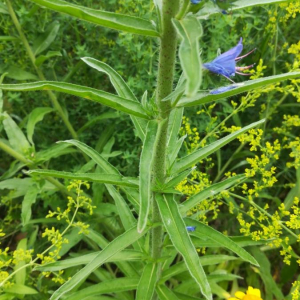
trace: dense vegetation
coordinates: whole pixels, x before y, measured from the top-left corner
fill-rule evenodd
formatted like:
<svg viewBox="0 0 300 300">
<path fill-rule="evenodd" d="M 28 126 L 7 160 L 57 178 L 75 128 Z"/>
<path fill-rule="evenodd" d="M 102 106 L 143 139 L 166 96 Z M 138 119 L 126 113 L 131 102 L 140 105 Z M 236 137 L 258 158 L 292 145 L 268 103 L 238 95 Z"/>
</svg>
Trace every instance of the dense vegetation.
<svg viewBox="0 0 300 300">
<path fill-rule="evenodd" d="M 262 291 L 248 289 L 250 299 L 241 292 L 234 296 L 241 300 L 300 299 L 300 232 L 300 102 L 300 1 L 266 0 L 252 1 L 262 5 L 251 5 L 251 1 L 173 0 L 173 11 L 179 3 L 181 8 L 173 23 L 166 21 L 160 0 L 150 1 L 111 0 L 103 1 L 84 0 L 67 2 L 84 7 L 151 20 L 157 31 L 139 35 L 133 30 L 116 30 L 61 13 L 60 8 L 38 6 L 39 2 L 60 3 L 58 0 L 0 1 L 0 114 L 0 299 L 65 299 L 196 299 L 205 298 L 226 299 L 251 286 Z M 233 82 L 201 66 L 238 45 L 242 37 L 243 55 L 256 49 L 237 63 L 238 67 L 253 66 L 237 70 L 247 76 L 235 74 Z M 168 25 L 176 29 L 174 49 L 177 45 L 174 77 L 160 85 L 164 39 L 164 30 Z M 131 100 L 126 109 L 114 104 L 104 103 L 102 99 L 114 95 Z M 54 86 L 56 81 L 105 91 L 98 99 L 90 88 L 82 94 L 71 85 Z M 94 260 L 103 248 L 107 256 L 100 265 Z M 167 147 L 159 148 L 164 135 L 168 138 Z M 146 197 L 154 206 L 143 209 Z M 29 87 L 28 82 L 49 82 Z M 92 264 L 97 267 L 83 273 Z M 133 121 L 140 120 L 141 130 Z M 160 239 L 160 244 L 155 246 L 155 237 Z M 174 93 L 166 92 L 168 84 Z M 141 104 L 132 104 L 135 97 Z M 70 283 L 72 290 L 63 289 Z M 168 209 L 167 203 L 175 203 Z M 174 217 L 174 225 L 168 223 Z"/>
</svg>

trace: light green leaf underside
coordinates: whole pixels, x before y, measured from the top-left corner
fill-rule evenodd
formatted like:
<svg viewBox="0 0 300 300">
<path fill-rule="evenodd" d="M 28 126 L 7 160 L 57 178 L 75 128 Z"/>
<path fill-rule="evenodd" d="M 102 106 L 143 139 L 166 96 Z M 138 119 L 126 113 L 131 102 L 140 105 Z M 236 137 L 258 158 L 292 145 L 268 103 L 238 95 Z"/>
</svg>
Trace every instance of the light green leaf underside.
<svg viewBox="0 0 300 300">
<path fill-rule="evenodd" d="M 78 266 L 81 265 L 85 265 L 91 262 L 100 252 L 94 252 L 87 254 L 83 255 L 73 258 L 71 258 L 59 261 L 36 267 L 35 270 L 44 271 L 57 271 L 72 267 Z M 116 254 L 112 257 L 107 260 L 107 262 L 130 261 L 138 261 L 142 259 L 144 255 L 140 252 L 132 250 L 125 250 Z"/>
<path fill-rule="evenodd" d="M 178 102 L 177 106 L 181 106 L 188 107 L 202 104 L 214 101 L 236 95 L 245 92 L 258 88 L 260 88 L 266 85 L 275 83 L 294 78 L 300 77 L 300 72 L 292 72 L 288 73 L 252 80 L 247 81 L 240 83 L 233 84 L 230 86 L 237 86 L 233 89 L 219 94 L 210 94 L 207 92 L 201 92 L 192 97 L 184 97 Z"/>
<path fill-rule="evenodd" d="M 190 210 L 206 199 L 210 197 L 214 197 L 221 192 L 229 188 L 242 181 L 245 177 L 245 175 L 238 175 L 227 179 L 223 181 L 212 185 L 200 192 L 192 196 L 181 204 L 179 208 L 181 214 L 184 215 Z"/>
<path fill-rule="evenodd" d="M 232 133 L 202 148 L 197 150 L 190 154 L 180 159 L 176 162 L 175 163 L 172 169 L 172 173 L 177 173 L 183 171 L 199 162 L 201 160 L 215 152 L 236 138 L 241 134 L 265 122 L 265 119 L 263 119 L 259 121 L 246 126 L 239 130 Z"/>
<path fill-rule="evenodd" d="M 157 275 L 158 277 L 157 270 L 158 266 L 157 263 L 148 263 L 144 268 L 142 275 L 137 288 L 136 296 L 135 300 L 151 300 L 154 293 L 157 280 Z"/>
<path fill-rule="evenodd" d="M 229 11 L 229 12 L 251 7 L 262 5 L 269 5 L 274 4 L 285 3 L 288 1 L 286 0 L 250 0 L 252 1 L 244 0 L 239 0 L 231 4 Z M 197 18 L 202 19 L 208 19 L 211 15 L 220 14 L 222 13 L 222 10 L 212 3 L 209 2 L 204 5 L 204 8 L 197 12 Z"/>
<path fill-rule="evenodd" d="M 105 183 L 110 184 L 137 188 L 138 187 L 138 183 L 136 179 L 123 177 L 119 175 L 111 174 L 86 173 L 74 173 L 61 171 L 51 170 L 31 170 L 26 173 L 32 175 L 48 176 L 52 177 L 69 179 L 82 180 L 94 182 Z"/>
<path fill-rule="evenodd" d="M 100 72 L 103 72 L 109 76 L 111 82 L 119 96 L 123 98 L 130 99 L 130 100 L 138 102 L 137 98 L 135 96 L 129 87 L 120 75 L 111 67 L 103 62 L 97 60 L 93 58 L 85 57 L 87 58 L 82 58 L 83 61 L 91 67 L 95 69 Z M 143 119 L 134 117 L 135 116 L 131 116 L 131 118 L 133 122 L 138 135 L 141 139 L 143 142 L 145 137 L 145 132 L 147 124 L 147 121 Z"/>
<path fill-rule="evenodd" d="M 138 102 L 123 98 L 106 92 L 91 88 L 83 86 L 68 83 L 58 82 L 45 81 L 43 82 L 38 82 L 19 84 L 1 84 L 0 89 L 14 91 L 26 91 L 49 90 L 53 90 L 59 92 L 61 92 L 80 97 L 103 104 L 117 110 L 143 118 L 147 119 L 149 118 L 146 113 L 142 106 Z"/>
<path fill-rule="evenodd" d="M 83 289 L 75 292 L 63 299 L 68 300 L 74 300 L 91 299 L 88 297 L 104 294 L 116 293 L 120 292 L 125 291 L 135 290 L 137 287 L 139 279 L 137 278 L 117 278 L 119 279 L 114 279 L 102 282 Z"/>
<path fill-rule="evenodd" d="M 155 120 L 149 122 L 147 127 L 145 140 L 142 151 L 140 161 L 139 179 L 140 193 L 140 206 L 138 222 L 138 230 L 139 232 L 143 231 L 146 226 L 152 197 L 151 183 L 152 179 L 152 171 L 153 161 L 155 153 L 155 149 L 156 139 L 158 128 L 158 122 Z"/>
<path fill-rule="evenodd" d="M 178 33 L 182 39 L 179 49 L 179 56 L 182 68 L 185 76 L 187 80 L 185 92 L 188 97 L 194 96 L 194 95 L 198 90 L 201 84 L 202 78 L 202 65 L 200 57 L 199 40 L 202 35 L 202 27 L 200 21 L 194 16 L 189 16 L 181 20 L 173 19 L 173 23 Z"/>
<path fill-rule="evenodd" d="M 86 21 L 102 26 L 110 28 L 147 36 L 151 36 L 155 37 L 159 36 L 159 34 L 154 26 L 151 21 L 144 19 L 136 17 L 92 9 L 81 6 L 75 5 L 65 1 L 57 0 L 30 0 L 33 2 L 45 7 L 59 12 L 64 13 L 82 20 Z"/>
<path fill-rule="evenodd" d="M 132 228 L 116 238 L 105 247 L 91 262 L 78 272 L 68 281 L 64 284 L 57 290 L 53 294 L 49 300 L 57 300 L 61 298 L 65 294 L 70 291 L 78 285 L 82 280 L 88 276 L 95 270 L 104 263 L 116 254 L 135 242 L 147 232 L 145 230 L 142 234 L 138 234 L 136 226 Z"/>
<path fill-rule="evenodd" d="M 166 195 L 157 194 L 156 199 L 163 222 L 166 229 L 174 246 L 180 253 L 183 257 L 187 267 L 191 275 L 195 280 L 199 286 L 202 293 L 208 300 L 212 300 L 212 296 L 209 284 L 207 280 L 206 275 L 202 267 L 199 259 L 198 254 L 194 246 L 186 229 L 186 227 L 181 216 L 179 212 L 178 207 L 172 196 Z"/>
<path fill-rule="evenodd" d="M 238 245 L 228 237 L 224 235 L 218 231 L 209 226 L 195 220 L 190 219 L 186 218 L 185 221 L 187 226 L 195 226 L 196 230 L 192 232 L 189 233 L 192 235 L 198 237 L 205 236 L 214 241 L 220 244 L 220 246 L 224 247 L 234 252 L 235 253 L 242 259 L 249 262 L 254 265 L 259 266 L 257 262 L 248 252 Z"/>
</svg>

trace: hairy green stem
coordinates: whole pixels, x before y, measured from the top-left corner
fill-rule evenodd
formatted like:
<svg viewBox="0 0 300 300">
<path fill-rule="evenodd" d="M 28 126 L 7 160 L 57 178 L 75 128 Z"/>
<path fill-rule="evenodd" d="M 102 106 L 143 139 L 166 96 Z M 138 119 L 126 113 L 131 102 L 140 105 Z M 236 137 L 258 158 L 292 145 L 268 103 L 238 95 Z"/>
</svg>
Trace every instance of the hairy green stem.
<svg viewBox="0 0 300 300">
<path fill-rule="evenodd" d="M 23 32 L 22 28 L 15 13 L 11 3 L 10 0 L 6 0 L 6 4 L 10 15 L 13 22 L 17 30 L 21 40 L 33 65 L 38 76 L 40 80 L 45 81 L 46 79 L 42 71 L 36 66 L 35 62 L 36 58 L 32 50 L 26 37 Z M 77 134 L 72 125 L 69 121 L 68 118 L 63 109 L 59 103 L 55 95 L 52 91 L 47 91 L 48 94 L 53 106 L 56 110 L 60 116 L 74 139 L 78 139 L 78 138 Z"/>
<path fill-rule="evenodd" d="M 179 8 L 179 0 L 163 0 L 162 9 L 162 21 L 161 28 L 162 28 L 160 45 L 158 73 L 156 102 L 159 113 L 158 118 L 160 123 L 157 139 L 158 140 L 155 152 L 153 171 L 153 177 L 154 184 L 159 183 L 163 184 L 166 177 L 166 156 L 168 121 L 171 108 L 171 104 L 170 101 L 161 101 L 172 92 L 174 76 L 177 42 L 177 34 L 172 22 L 172 18 L 174 18 Z M 152 250 L 151 254 L 153 259 L 158 259 L 161 255 L 163 236 L 163 231 L 161 225 L 152 229 Z M 155 200 L 154 199 L 152 210 L 152 223 L 157 223 L 161 222 L 160 214 Z"/>
</svg>

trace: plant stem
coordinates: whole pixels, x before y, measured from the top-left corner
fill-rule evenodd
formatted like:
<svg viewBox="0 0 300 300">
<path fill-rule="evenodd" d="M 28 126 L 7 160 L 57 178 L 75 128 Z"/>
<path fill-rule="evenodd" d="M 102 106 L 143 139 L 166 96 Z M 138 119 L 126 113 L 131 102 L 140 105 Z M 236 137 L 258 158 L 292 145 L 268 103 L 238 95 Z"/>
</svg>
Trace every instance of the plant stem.
<svg viewBox="0 0 300 300">
<path fill-rule="evenodd" d="M 40 80 L 45 81 L 46 79 L 42 71 L 36 66 L 35 62 L 36 58 L 30 46 L 26 37 L 23 32 L 22 28 L 15 13 L 11 4 L 10 0 L 6 0 L 7 7 L 12 20 L 19 34 L 21 40 L 33 65 L 38 76 Z M 48 94 L 53 106 L 56 110 L 60 116 L 74 139 L 78 139 L 78 138 L 77 134 L 72 125 L 69 121 L 67 116 L 63 110 L 57 99 L 55 95 L 52 91 L 47 91 Z"/>
<path fill-rule="evenodd" d="M 21 154 L 16 151 L 6 144 L 4 142 L 0 141 L 0 149 L 1 149 L 19 161 L 27 165 L 27 167 L 31 169 L 35 169 L 34 164 L 34 162 L 28 159 Z M 45 177 L 45 179 L 51 183 L 59 189 L 64 194 L 72 196 L 73 194 L 68 191 L 65 186 L 55 179 L 51 177 Z"/>
<path fill-rule="evenodd" d="M 172 92 L 174 76 L 177 42 L 177 34 L 172 22 L 172 18 L 174 18 L 179 8 L 179 0 L 163 0 L 162 9 L 162 21 L 161 28 L 162 28 L 160 45 L 157 87 L 156 102 L 159 113 L 158 120 L 160 124 L 157 139 L 158 140 L 155 152 L 153 171 L 153 180 L 154 184 L 159 183 L 163 184 L 166 177 L 166 166 L 168 121 L 171 108 L 171 104 L 170 101 L 160 101 Z M 153 228 L 151 233 L 152 249 L 151 255 L 154 260 L 159 258 L 161 255 L 163 236 L 162 226 Z M 152 210 L 152 223 L 157 223 L 161 222 L 161 219 L 158 207 L 156 202 L 154 199 Z"/>
</svg>

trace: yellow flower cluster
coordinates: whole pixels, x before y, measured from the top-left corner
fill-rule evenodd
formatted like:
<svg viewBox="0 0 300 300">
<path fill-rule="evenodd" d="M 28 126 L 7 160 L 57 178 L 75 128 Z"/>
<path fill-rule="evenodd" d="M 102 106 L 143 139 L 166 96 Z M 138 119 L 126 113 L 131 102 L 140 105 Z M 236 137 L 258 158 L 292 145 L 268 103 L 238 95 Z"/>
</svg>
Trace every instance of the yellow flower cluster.
<svg viewBox="0 0 300 300">
<path fill-rule="evenodd" d="M 67 223 L 67 227 L 62 232 L 54 227 L 50 228 L 46 228 L 42 234 L 42 237 L 47 239 L 51 244 L 48 248 L 41 253 L 37 253 L 35 258 L 33 258 L 33 254 L 34 250 L 30 249 L 30 250 L 19 248 L 10 253 L 10 249 L 8 247 L 4 249 L 0 249 L 0 287 L 5 288 L 10 286 L 13 284 L 11 280 L 18 271 L 18 266 L 21 262 L 22 264 L 21 268 L 50 263 L 60 259 L 59 253 L 63 245 L 69 242 L 64 236 L 70 228 L 75 227 L 79 228 L 80 230 L 78 234 L 87 232 L 89 225 L 79 221 L 76 222 L 75 219 L 80 209 L 88 210 L 91 215 L 95 206 L 92 206 L 92 200 L 84 195 L 84 191 L 80 188 L 83 186 L 88 189 L 90 187 L 88 183 L 80 180 L 70 181 L 69 187 L 67 187 L 70 192 L 75 192 L 74 197 L 68 197 L 68 201 L 67 208 L 63 211 L 58 207 L 56 212 L 49 211 L 48 217 L 55 217 L 59 220 L 63 220 Z M 59 272 L 41 272 L 42 276 L 47 277 L 51 276 L 51 280 L 62 285 L 66 280 L 62 277 L 63 271 Z M 0 231 L 0 237 L 5 235 L 1 229 Z"/>
<path fill-rule="evenodd" d="M 281 8 L 285 9 L 285 15 L 280 20 L 281 22 L 285 22 L 289 20 L 291 18 L 296 18 L 297 14 L 299 14 L 300 12 L 300 1 L 298 0 L 293 0 L 295 1 L 291 1 L 288 3 L 283 3 L 279 5 Z"/>
</svg>

